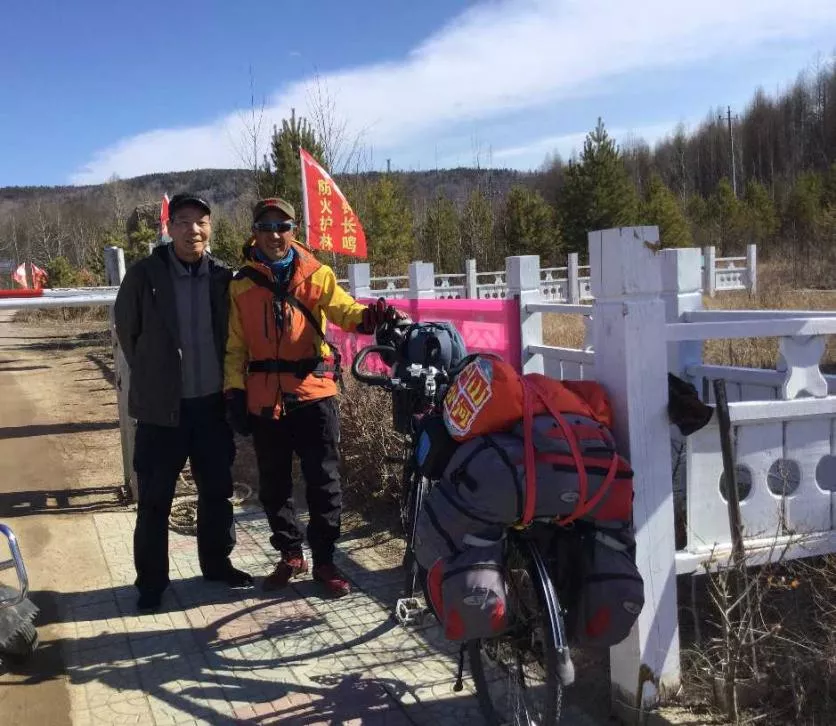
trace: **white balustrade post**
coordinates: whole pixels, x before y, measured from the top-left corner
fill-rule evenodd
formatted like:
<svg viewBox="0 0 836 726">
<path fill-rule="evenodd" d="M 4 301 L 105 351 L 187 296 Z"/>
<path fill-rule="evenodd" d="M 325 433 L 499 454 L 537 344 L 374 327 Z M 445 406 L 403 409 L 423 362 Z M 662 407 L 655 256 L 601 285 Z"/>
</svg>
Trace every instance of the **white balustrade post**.
<svg viewBox="0 0 836 726">
<path fill-rule="evenodd" d="M 662 268 L 662 297 L 665 304 L 666 320 L 671 323 L 682 322 L 683 313 L 703 309 L 702 292 L 702 276 L 700 268 L 700 251 L 697 247 L 684 249 L 665 249 L 660 252 Z M 668 344 L 668 370 L 677 376 L 682 376 L 688 366 L 702 364 L 702 341 L 686 341 Z"/>
<path fill-rule="evenodd" d="M 348 265 L 348 277 L 350 294 L 356 299 L 372 298 L 371 285 L 371 272 L 369 263 L 355 263 Z"/>
<path fill-rule="evenodd" d="M 128 412 L 128 405 L 130 386 L 130 370 L 121 348 L 116 331 L 114 309 L 110 309 L 110 323 L 120 428 L 120 437 L 122 450 L 124 483 L 134 500 L 138 498 L 138 486 L 136 474 L 133 467 L 133 455 L 136 426 L 135 420 L 131 418 Z M 120 285 L 125 275 L 125 265 L 124 252 L 120 247 L 110 246 L 104 248 L 106 283 L 111 286 Z"/>
<path fill-rule="evenodd" d="M 571 253 L 568 255 L 567 296 L 569 304 L 580 304 L 579 268 L 579 257 L 578 253 Z"/>
<path fill-rule="evenodd" d="M 542 313 L 530 313 L 525 309 L 528 303 L 541 301 L 542 297 L 540 285 L 540 258 L 536 255 L 506 257 L 506 281 L 508 289 L 508 298 L 515 298 L 519 301 L 521 334 L 521 357 L 523 373 L 544 373 L 544 363 L 542 354 L 531 355 L 528 351 L 528 345 L 543 345 L 542 324 Z"/>
<path fill-rule="evenodd" d="M 409 264 L 409 299 L 435 299 L 435 282 L 434 267 L 433 263 L 429 263 L 418 261 L 414 261 Z"/>
<path fill-rule="evenodd" d="M 750 294 L 754 295 L 757 291 L 757 244 L 749 244 L 747 247 L 747 269 L 748 273 L 747 288 Z"/>
<path fill-rule="evenodd" d="M 645 585 L 645 605 L 628 638 L 610 650 L 610 665 L 613 706 L 625 722 L 636 723 L 636 708 L 650 706 L 677 691 L 680 674 L 675 565 L 674 518 L 669 423 L 667 415 L 667 359 L 665 307 L 662 297 L 662 256 L 659 252 L 659 234 L 657 226 L 605 230 L 589 234 L 592 292 L 595 298 L 593 317 L 596 379 L 607 389 L 613 408 L 615 436 L 621 453 L 628 457 L 635 472 L 634 522 L 637 542 L 636 560 Z"/>
<path fill-rule="evenodd" d="M 716 248 L 712 245 L 704 248 L 703 287 L 703 292 L 711 297 L 715 297 L 716 287 Z"/>
<path fill-rule="evenodd" d="M 475 259 L 467 259 L 465 265 L 465 270 L 466 280 L 465 291 L 467 299 L 478 299 L 478 293 L 477 263 Z"/>
</svg>

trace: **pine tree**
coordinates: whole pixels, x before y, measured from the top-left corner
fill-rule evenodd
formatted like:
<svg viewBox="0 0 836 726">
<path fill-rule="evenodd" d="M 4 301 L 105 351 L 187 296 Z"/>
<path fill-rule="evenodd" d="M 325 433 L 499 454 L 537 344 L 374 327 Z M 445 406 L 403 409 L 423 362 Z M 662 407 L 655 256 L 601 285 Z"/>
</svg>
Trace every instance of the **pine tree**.
<svg viewBox="0 0 836 726">
<path fill-rule="evenodd" d="M 619 149 L 607 133 L 600 117 L 596 129 L 587 135 L 580 160 L 570 163 L 565 173 L 565 182 L 558 204 L 561 227 L 569 251 L 585 252 L 588 244 L 588 233 L 592 231 L 635 224 L 638 214 L 638 200 L 636 191 L 629 177 Z"/>
<path fill-rule="evenodd" d="M 429 208 L 420 234 L 420 249 L 422 258 L 434 263 L 436 271 L 440 273 L 453 273 L 458 272 L 464 267 L 464 259 L 462 253 L 459 220 L 455 206 L 452 201 L 443 196 L 439 195 Z"/>
<path fill-rule="evenodd" d="M 746 221 L 743 207 L 740 202 L 735 196 L 731 185 L 728 179 L 724 177 L 720 181 L 708 202 L 707 214 L 712 223 L 715 238 L 712 244 L 719 245 L 719 254 L 727 254 L 739 250 L 745 242 L 745 233 Z"/>
<path fill-rule="evenodd" d="M 246 231 L 238 229 L 227 217 L 217 213 L 213 215 L 212 224 L 211 251 L 213 255 L 234 269 L 240 267 L 242 263 L 242 250 L 247 237 Z"/>
<path fill-rule="evenodd" d="M 664 183 L 658 173 L 653 173 L 647 185 L 647 193 L 640 206 L 640 223 L 659 226 L 661 244 L 666 248 L 687 247 L 692 246 L 692 238 L 688 223 L 674 195 Z"/>
<path fill-rule="evenodd" d="M 473 189 L 462 211 L 460 221 L 462 252 L 464 259 L 476 259 L 482 267 L 488 266 L 493 246 L 494 225 L 493 214 L 489 201 L 479 189 Z"/>
<path fill-rule="evenodd" d="M 522 186 L 514 186 L 508 194 L 502 222 L 503 234 L 509 254 L 535 254 L 541 257 L 541 265 L 546 266 L 557 261 L 561 253 L 561 236 L 554 211 L 539 193 Z"/>
<path fill-rule="evenodd" d="M 744 209 L 746 232 L 746 242 L 761 245 L 768 248 L 771 244 L 778 230 L 779 222 L 775 206 L 766 188 L 759 181 L 751 180 L 747 183 L 744 195 Z"/>
<path fill-rule="evenodd" d="M 302 208 L 300 148 L 304 148 L 308 152 L 325 168 L 323 146 L 309 122 L 304 117 L 297 117 L 293 111 L 290 119 L 283 119 L 280 128 L 274 126 L 270 151 L 270 159 L 266 159 L 258 183 L 260 197 L 279 196 L 291 203 L 295 208 L 298 221 L 302 221 Z M 304 228 L 300 224 L 300 235 Z"/>
<path fill-rule="evenodd" d="M 363 214 L 362 219 L 368 243 L 369 259 L 376 274 L 391 275 L 403 274 L 414 254 L 413 218 L 402 188 L 390 176 L 382 176 L 379 180 L 366 189 L 362 201 Z"/>
</svg>

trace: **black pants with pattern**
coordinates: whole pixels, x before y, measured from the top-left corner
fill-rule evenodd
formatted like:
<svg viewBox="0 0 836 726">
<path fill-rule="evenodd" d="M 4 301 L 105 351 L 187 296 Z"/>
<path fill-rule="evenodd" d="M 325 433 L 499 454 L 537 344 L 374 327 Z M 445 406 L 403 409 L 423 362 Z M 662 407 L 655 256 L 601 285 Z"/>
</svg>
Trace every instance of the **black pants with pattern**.
<svg viewBox="0 0 836 726">
<path fill-rule="evenodd" d="M 211 576 L 227 568 L 235 540 L 232 505 L 230 501 L 233 491 L 231 468 L 235 455 L 235 447 L 232 432 L 226 421 L 222 394 L 182 400 L 179 427 L 168 427 L 139 422 L 137 427 L 134 452 L 134 465 L 138 480 L 138 509 L 134 540 L 134 557 L 137 576 L 136 585 L 140 591 L 162 592 L 169 584 L 168 539 L 168 521 L 178 478 L 188 457 L 198 493 L 197 522 L 197 542 L 200 567 L 203 574 Z"/>
<path fill-rule="evenodd" d="M 272 533 L 270 541 L 274 548 L 286 555 L 301 553 L 303 534 L 297 517 L 293 499 L 292 458 L 294 453 L 298 455 L 306 485 L 306 496 L 309 512 L 307 535 L 315 564 L 332 563 L 335 543 L 340 534 L 342 500 L 339 473 L 339 419 L 336 398 L 330 397 L 298 406 L 278 420 L 256 417 L 251 417 L 254 444 L 259 472 L 260 500 L 264 508 Z"/>
</svg>

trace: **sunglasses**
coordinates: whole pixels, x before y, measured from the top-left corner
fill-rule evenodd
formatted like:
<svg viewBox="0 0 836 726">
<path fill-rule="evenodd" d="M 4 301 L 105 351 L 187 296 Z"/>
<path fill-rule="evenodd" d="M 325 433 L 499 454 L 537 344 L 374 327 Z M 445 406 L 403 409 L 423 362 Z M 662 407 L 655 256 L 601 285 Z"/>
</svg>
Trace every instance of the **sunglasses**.
<svg viewBox="0 0 836 726">
<path fill-rule="evenodd" d="M 283 222 L 257 222 L 253 224 L 254 231 L 261 232 L 277 232 L 281 233 L 290 231 L 296 228 L 296 223 L 289 221 L 285 221 Z"/>
</svg>

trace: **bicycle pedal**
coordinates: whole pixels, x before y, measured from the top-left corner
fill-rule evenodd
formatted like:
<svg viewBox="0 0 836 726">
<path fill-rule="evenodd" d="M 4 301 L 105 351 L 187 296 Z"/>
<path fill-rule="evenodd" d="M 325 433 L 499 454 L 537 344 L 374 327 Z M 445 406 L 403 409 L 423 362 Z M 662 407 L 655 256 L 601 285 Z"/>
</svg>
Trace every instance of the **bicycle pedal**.
<svg viewBox="0 0 836 726">
<path fill-rule="evenodd" d="M 418 599 L 414 598 L 401 598 L 397 600 L 395 608 L 395 617 L 399 624 L 406 626 L 412 626 L 421 625 L 428 610 Z"/>
</svg>

